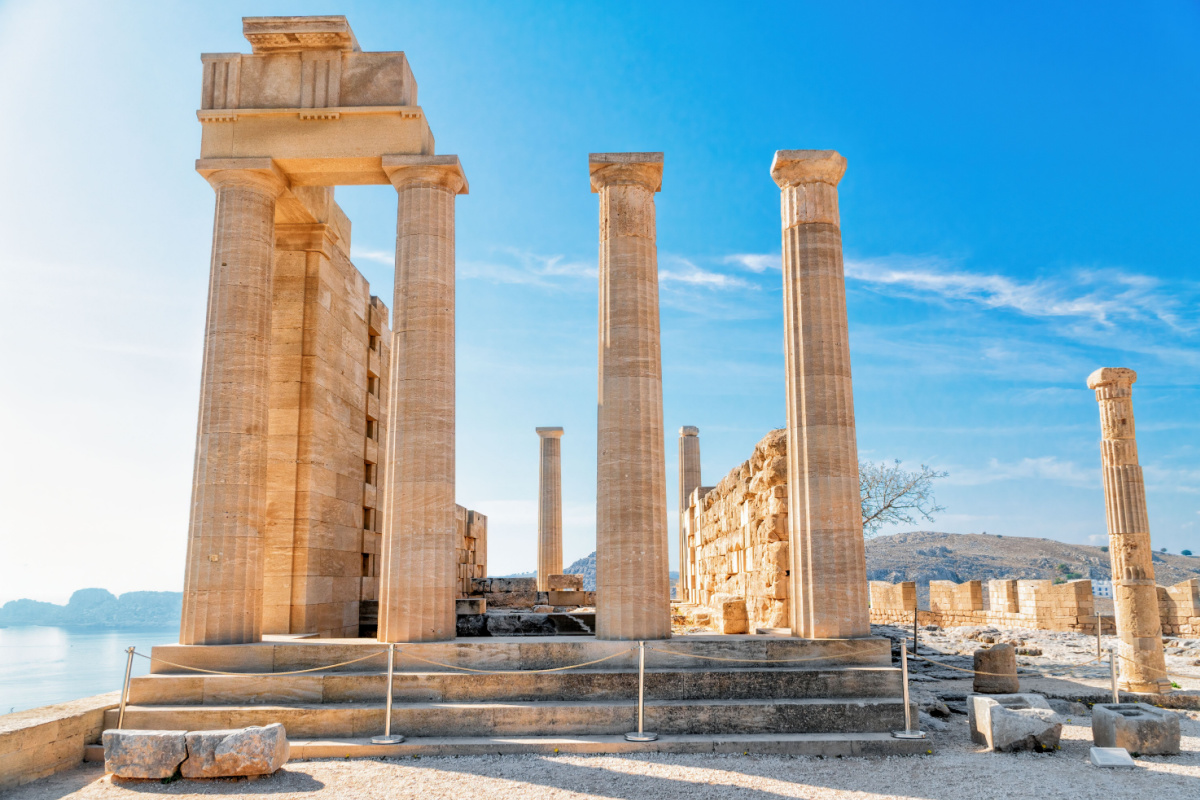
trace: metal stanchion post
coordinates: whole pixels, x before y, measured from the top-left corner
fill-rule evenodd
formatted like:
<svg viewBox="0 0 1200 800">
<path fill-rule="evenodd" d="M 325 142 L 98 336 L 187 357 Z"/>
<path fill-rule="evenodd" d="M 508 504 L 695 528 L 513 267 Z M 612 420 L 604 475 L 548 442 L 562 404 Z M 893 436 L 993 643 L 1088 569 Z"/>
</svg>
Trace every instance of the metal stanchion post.
<svg viewBox="0 0 1200 800">
<path fill-rule="evenodd" d="M 383 736 L 372 737 L 372 744 L 399 744 L 405 740 L 403 735 L 391 735 L 391 723 L 393 700 L 393 684 L 395 645 L 389 642 L 388 649 L 388 665 L 386 695 L 385 729 Z"/>
<path fill-rule="evenodd" d="M 906 739 L 926 739 L 926 734 L 918 729 L 914 729 L 912 724 L 909 691 L 909 686 L 907 662 L 907 654 L 904 647 L 901 647 L 901 673 L 903 688 L 903 699 L 905 722 L 905 730 L 892 732 L 893 738 Z"/>
<path fill-rule="evenodd" d="M 1096 643 L 1096 655 L 1097 659 L 1102 658 L 1102 615 L 1097 614 Z"/>
<path fill-rule="evenodd" d="M 1114 705 L 1120 702 L 1119 698 L 1118 681 L 1118 672 L 1117 661 L 1118 655 L 1115 649 L 1111 654 L 1110 660 L 1111 686 Z"/>
<path fill-rule="evenodd" d="M 132 646 L 127 649 L 127 661 L 120 701 L 117 729 L 122 729 L 124 716 L 128 698 L 131 675 L 131 671 L 135 650 Z"/>
<path fill-rule="evenodd" d="M 628 741 L 635 742 L 650 742 L 658 739 L 658 733 L 644 732 L 644 679 L 645 645 L 644 641 L 639 641 L 638 651 L 639 655 L 638 688 L 638 728 L 636 733 L 627 733 L 624 738 Z"/>
<path fill-rule="evenodd" d="M 914 641 L 913 652 L 915 656 L 918 651 L 918 624 L 919 610 L 915 608 L 914 610 L 913 629 L 913 639 Z"/>
</svg>

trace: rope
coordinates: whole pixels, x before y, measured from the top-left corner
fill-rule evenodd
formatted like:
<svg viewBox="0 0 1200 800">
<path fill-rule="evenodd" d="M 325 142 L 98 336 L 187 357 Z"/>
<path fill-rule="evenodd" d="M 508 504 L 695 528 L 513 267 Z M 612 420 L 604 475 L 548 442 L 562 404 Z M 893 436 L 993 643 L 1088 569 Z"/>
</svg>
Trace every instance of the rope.
<svg viewBox="0 0 1200 800">
<path fill-rule="evenodd" d="M 483 670 L 447 664 L 426 659 L 413 655 L 409 652 L 405 652 L 403 656 L 429 664 L 451 669 L 480 674 L 526 674 L 549 673 L 574 669 L 599 663 L 621 656 L 637 649 L 632 647 L 627 650 L 617 652 L 595 660 L 573 665 L 552 668 L 528 670 Z"/>
<path fill-rule="evenodd" d="M 792 663 L 820 661 L 849 657 L 862 656 L 858 653 L 851 653 L 794 659 L 763 659 L 733 658 L 709 656 L 675 651 L 663 650 L 656 648 L 648 647 L 647 650 L 655 652 L 687 658 L 696 658 L 705 660 L 731 662 L 772 663 Z"/>
<path fill-rule="evenodd" d="M 1011 677 L 1011 674 L 1005 673 L 994 673 L 957 667 L 952 665 L 930 659 L 915 653 L 909 653 L 909 655 L 940 667 L 961 672 L 977 675 L 981 675 L 999 677 Z M 1084 666 L 1098 662 L 1103 662 L 1098 658 L 1094 658 L 1088 661 L 1064 665 L 1071 668 Z M 1045 673 L 1033 672 L 1026 670 L 1024 674 L 1029 675 L 1048 677 L 1060 677 L 1055 675 L 1049 675 Z"/>
<path fill-rule="evenodd" d="M 1120 654 L 1119 652 L 1113 651 L 1117 657 L 1132 664 L 1136 664 L 1140 670 L 1144 670 L 1160 674 L 1169 678 L 1184 679 L 1193 678 L 1196 676 L 1185 676 L 1181 674 L 1173 674 L 1166 671 L 1144 665 Z"/>
<path fill-rule="evenodd" d="M 264 677 L 280 675 L 293 675 L 327 670 L 360 662 L 368 659 L 387 654 L 387 651 L 381 651 L 348 661 L 312 668 L 280 672 L 231 672 L 199 668 L 175 663 L 161 658 L 143 654 L 135 650 L 134 654 L 153 662 L 157 662 L 181 669 L 213 675 Z"/>
</svg>

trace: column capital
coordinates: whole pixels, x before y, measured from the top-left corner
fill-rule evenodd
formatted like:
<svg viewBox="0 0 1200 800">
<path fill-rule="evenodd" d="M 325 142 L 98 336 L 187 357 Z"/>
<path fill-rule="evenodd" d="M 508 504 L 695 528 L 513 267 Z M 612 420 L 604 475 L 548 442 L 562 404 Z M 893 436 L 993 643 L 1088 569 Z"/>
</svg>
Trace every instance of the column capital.
<svg viewBox="0 0 1200 800">
<path fill-rule="evenodd" d="M 561 438 L 563 434 L 564 430 L 562 427 L 537 427 L 535 430 L 540 438 Z"/>
<path fill-rule="evenodd" d="M 430 184 L 446 188 L 455 194 L 469 194 L 469 188 L 467 180 L 457 155 L 383 155 L 382 160 L 382 168 L 394 187 L 398 189 L 415 184 Z"/>
<path fill-rule="evenodd" d="M 695 426 L 682 426 L 679 430 L 679 436 L 698 436 L 700 430 Z"/>
<path fill-rule="evenodd" d="M 1087 380 L 1087 386 L 1090 390 L 1106 386 L 1114 386 L 1129 389 L 1137 379 L 1137 374 L 1134 370 L 1126 368 L 1100 368 L 1091 373 Z"/>
<path fill-rule="evenodd" d="M 661 190 L 664 156 L 663 152 L 634 152 L 630 153 L 589 153 L 589 170 L 591 178 L 591 192 L 596 193 L 606 186 L 624 184 L 636 184 L 644 186 L 654 193 Z"/>
<path fill-rule="evenodd" d="M 215 190 L 231 186 L 240 186 L 259 190 L 278 198 L 290 188 L 290 182 L 285 174 L 271 158 L 220 158 L 216 159 L 197 159 L 195 164 L 197 172 L 208 181 Z"/>
<path fill-rule="evenodd" d="M 770 171 L 772 177 L 780 188 L 812 183 L 823 183 L 836 187 L 843 176 L 846 168 L 846 159 L 835 150 L 780 150 L 775 152 Z"/>
</svg>

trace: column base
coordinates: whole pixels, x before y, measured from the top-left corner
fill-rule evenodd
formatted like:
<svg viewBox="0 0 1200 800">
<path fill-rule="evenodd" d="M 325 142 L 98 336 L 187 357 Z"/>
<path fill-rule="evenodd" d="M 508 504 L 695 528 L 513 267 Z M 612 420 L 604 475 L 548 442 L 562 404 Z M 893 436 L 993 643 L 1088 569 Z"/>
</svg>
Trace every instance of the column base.
<svg viewBox="0 0 1200 800">
<path fill-rule="evenodd" d="M 1122 680 L 1118 680 L 1118 690 L 1133 693 L 1166 694 L 1174 691 L 1170 681 L 1166 679 L 1157 681 L 1145 682 L 1134 682 Z"/>
</svg>

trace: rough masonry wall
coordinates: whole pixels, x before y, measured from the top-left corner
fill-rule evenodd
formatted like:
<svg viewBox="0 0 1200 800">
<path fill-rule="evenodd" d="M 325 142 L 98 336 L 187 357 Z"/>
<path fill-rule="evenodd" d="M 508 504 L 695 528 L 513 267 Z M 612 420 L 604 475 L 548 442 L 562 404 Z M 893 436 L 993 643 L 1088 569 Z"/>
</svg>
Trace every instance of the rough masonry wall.
<svg viewBox="0 0 1200 800">
<path fill-rule="evenodd" d="M 1200 637 L 1200 578 L 1194 578 L 1169 587 L 1157 586 L 1162 631 L 1164 635 Z"/>
<path fill-rule="evenodd" d="M 456 505 L 456 522 L 459 539 L 459 545 L 456 551 L 459 586 L 459 597 L 469 597 L 473 590 L 473 580 L 487 578 L 486 562 L 487 558 L 487 517 L 481 513 Z"/>
<path fill-rule="evenodd" d="M 730 472 L 718 485 L 705 493 L 701 490 L 693 493 L 686 518 L 688 546 L 694 563 L 696 602 L 716 611 L 715 625 L 725 633 L 745 632 L 735 628 L 788 627 L 788 582 L 789 572 L 786 470 L 786 430 L 777 428 L 766 435 L 755 448 L 750 459 Z M 744 622 L 739 623 L 738 603 L 745 602 Z"/>
</svg>

